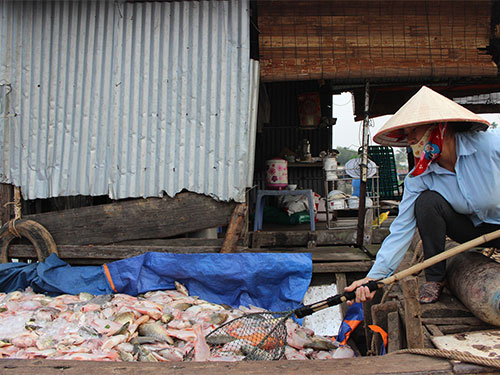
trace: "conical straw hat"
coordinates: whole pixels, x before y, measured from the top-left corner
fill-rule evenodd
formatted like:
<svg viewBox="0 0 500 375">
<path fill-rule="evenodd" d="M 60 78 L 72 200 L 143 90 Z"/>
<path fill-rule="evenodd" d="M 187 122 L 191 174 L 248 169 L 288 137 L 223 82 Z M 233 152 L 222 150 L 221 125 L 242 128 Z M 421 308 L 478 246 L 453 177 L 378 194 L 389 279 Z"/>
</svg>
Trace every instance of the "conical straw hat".
<svg viewBox="0 0 500 375">
<path fill-rule="evenodd" d="M 480 130 L 486 130 L 489 125 L 487 121 L 455 102 L 423 85 L 422 88 L 391 117 L 382 127 L 374 137 L 374 141 L 382 145 L 397 146 L 408 146 L 407 137 L 398 130 L 412 127 L 435 123 L 466 123 L 471 125 L 471 129 Z"/>
</svg>

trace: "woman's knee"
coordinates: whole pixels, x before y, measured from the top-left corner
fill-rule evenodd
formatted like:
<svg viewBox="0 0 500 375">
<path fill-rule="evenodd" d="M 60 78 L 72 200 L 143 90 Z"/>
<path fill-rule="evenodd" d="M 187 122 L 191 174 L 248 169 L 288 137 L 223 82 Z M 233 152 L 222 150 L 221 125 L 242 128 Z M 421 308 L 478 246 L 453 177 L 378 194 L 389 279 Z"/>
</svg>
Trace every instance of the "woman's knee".
<svg viewBox="0 0 500 375">
<path fill-rule="evenodd" d="M 433 211 L 439 208 L 442 204 L 446 202 L 444 198 L 438 193 L 430 190 L 426 190 L 420 194 L 415 203 L 415 215 L 417 218 L 422 215 L 428 214 Z"/>
</svg>

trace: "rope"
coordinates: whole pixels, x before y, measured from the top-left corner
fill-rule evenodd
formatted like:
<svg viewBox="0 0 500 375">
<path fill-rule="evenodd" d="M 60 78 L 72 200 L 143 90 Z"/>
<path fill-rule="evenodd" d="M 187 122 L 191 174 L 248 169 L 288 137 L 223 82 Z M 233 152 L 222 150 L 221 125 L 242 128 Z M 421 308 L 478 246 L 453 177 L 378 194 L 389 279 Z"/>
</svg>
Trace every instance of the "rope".
<svg viewBox="0 0 500 375">
<path fill-rule="evenodd" d="M 467 354 L 456 351 L 440 349 L 403 349 L 392 353 L 389 353 L 389 355 L 396 354 L 404 354 L 406 353 L 422 355 L 447 359 L 456 360 L 463 362 L 471 363 L 491 367 L 500 368 L 500 359 L 491 359 L 470 354 Z"/>
<path fill-rule="evenodd" d="M 4 207 L 7 207 L 9 205 L 14 205 L 14 219 L 12 219 L 8 222 L 9 228 L 9 232 L 15 236 L 19 238 L 21 238 L 21 236 L 17 230 L 15 226 L 16 221 L 21 219 L 21 196 L 19 187 L 15 186 L 14 189 L 14 201 L 12 202 L 8 202 L 4 204 Z"/>
</svg>

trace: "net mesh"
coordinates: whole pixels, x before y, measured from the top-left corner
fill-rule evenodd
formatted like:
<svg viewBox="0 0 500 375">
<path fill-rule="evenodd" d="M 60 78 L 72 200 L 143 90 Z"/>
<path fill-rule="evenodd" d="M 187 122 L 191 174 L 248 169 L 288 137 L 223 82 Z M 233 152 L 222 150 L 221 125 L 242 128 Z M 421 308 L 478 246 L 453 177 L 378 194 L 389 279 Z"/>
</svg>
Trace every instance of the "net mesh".
<svg viewBox="0 0 500 375">
<path fill-rule="evenodd" d="M 276 360 L 281 358 L 284 354 L 287 336 L 287 331 L 285 323 L 286 319 L 291 316 L 292 312 L 263 312 L 249 314 L 235 319 L 225 324 L 208 334 L 205 339 L 211 350 L 211 356 L 222 358 L 227 357 L 240 356 L 247 360 Z M 186 360 L 191 360 L 194 355 L 194 350 L 192 350 L 186 355 Z"/>
</svg>

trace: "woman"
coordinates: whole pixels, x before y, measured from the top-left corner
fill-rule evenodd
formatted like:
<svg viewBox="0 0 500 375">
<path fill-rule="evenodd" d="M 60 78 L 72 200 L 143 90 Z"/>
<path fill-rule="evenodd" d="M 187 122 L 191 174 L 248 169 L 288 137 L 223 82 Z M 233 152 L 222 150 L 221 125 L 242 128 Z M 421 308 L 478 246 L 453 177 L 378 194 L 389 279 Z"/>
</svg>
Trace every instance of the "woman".
<svg viewBox="0 0 500 375">
<path fill-rule="evenodd" d="M 496 130 L 486 131 L 488 122 L 452 101 L 424 86 L 384 125 L 374 138 L 377 143 L 395 146 L 411 146 L 415 157 L 415 167 L 405 179 L 405 188 L 398 215 L 390 227 L 390 232 L 377 254 L 376 261 L 366 277 L 351 284 L 345 291 L 356 291 L 356 302 L 365 302 L 375 295 L 362 285 L 369 281 L 387 277 L 396 270 L 409 246 L 417 227 L 422 241 L 425 260 L 444 250 L 446 235 L 457 242 L 462 243 L 500 228 L 500 132 Z M 445 281 L 445 261 L 425 269 L 426 282 L 420 288 L 419 297 L 420 303 L 432 303 L 438 300 Z M 500 238 L 484 245 L 500 248 Z"/>
</svg>

